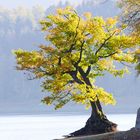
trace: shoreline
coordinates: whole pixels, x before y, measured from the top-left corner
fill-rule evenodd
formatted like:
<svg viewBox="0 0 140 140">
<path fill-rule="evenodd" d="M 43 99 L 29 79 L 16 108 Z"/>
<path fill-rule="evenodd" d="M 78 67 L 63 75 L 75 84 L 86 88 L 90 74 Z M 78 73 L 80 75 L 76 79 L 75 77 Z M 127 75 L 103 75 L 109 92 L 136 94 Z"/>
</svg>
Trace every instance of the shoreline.
<svg viewBox="0 0 140 140">
<path fill-rule="evenodd" d="M 127 131 L 119 131 L 115 132 L 107 133 L 97 135 L 93 135 L 78 137 L 68 138 L 60 139 L 62 140 L 140 140 L 140 129 L 137 129 L 133 128 Z"/>
</svg>

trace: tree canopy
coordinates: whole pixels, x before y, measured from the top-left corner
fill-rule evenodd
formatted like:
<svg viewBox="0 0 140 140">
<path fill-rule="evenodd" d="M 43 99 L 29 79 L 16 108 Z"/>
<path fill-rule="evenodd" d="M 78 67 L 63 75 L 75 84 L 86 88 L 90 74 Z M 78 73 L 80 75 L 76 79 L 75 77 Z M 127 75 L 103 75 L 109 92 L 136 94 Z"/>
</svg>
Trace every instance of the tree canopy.
<svg viewBox="0 0 140 140">
<path fill-rule="evenodd" d="M 17 62 L 17 69 L 27 71 L 33 74 L 35 79 L 42 79 L 42 85 L 43 91 L 47 91 L 46 97 L 42 100 L 44 103 L 49 105 L 54 104 L 56 109 L 60 108 L 70 101 L 85 104 L 88 108 L 90 105 L 90 101 L 94 102 L 98 99 L 102 102 L 106 104 L 115 104 L 115 100 L 111 94 L 107 92 L 102 88 L 96 86 L 95 81 L 98 76 L 103 76 L 107 72 L 115 76 L 123 76 L 124 73 L 128 71 L 126 67 L 120 68 L 122 69 L 117 68 L 117 63 L 125 63 L 123 62 L 131 63 L 135 63 L 136 61 L 134 53 L 139 41 L 135 35 L 131 36 L 124 33 L 124 26 L 119 27 L 117 24 L 117 18 L 108 18 L 104 20 L 102 17 L 94 17 L 89 13 L 85 13 L 81 16 L 73 9 L 69 7 L 62 9 L 57 9 L 57 13 L 49 15 L 44 19 L 40 21 L 42 31 L 46 34 L 45 38 L 48 45 L 42 44 L 37 51 L 28 51 L 20 49 L 14 52 L 16 56 Z"/>
</svg>

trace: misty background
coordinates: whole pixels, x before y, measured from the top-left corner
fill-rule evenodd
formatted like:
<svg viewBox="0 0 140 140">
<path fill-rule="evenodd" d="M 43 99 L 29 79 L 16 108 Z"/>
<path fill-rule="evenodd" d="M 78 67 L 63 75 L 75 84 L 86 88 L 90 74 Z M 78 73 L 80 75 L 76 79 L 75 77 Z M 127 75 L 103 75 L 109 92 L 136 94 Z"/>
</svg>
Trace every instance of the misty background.
<svg viewBox="0 0 140 140">
<path fill-rule="evenodd" d="M 66 113 L 64 114 L 71 113 L 86 114 L 91 110 L 85 110 L 84 106 L 80 105 L 76 105 L 75 103 L 70 103 L 60 110 L 54 111 L 53 107 L 47 106 L 41 103 L 41 99 L 48 93 L 42 93 L 40 85 L 42 80 L 28 80 L 28 75 L 21 71 L 17 71 L 15 67 L 16 63 L 14 55 L 12 54 L 12 50 L 20 48 L 28 50 L 32 50 L 36 49 L 41 44 L 46 43 L 44 39 L 44 34 L 40 30 L 39 20 L 44 18 L 47 15 L 54 12 L 58 7 L 64 7 L 68 5 L 74 5 L 74 6 L 80 15 L 84 12 L 91 12 L 95 16 L 112 17 L 117 15 L 120 13 L 120 9 L 117 6 L 115 1 L 111 0 L 86 0 L 82 1 L 76 0 L 71 1 L 71 3 L 64 1 L 63 2 L 56 0 L 56 2 L 51 2 L 46 5 L 36 5 L 38 3 L 32 3 L 34 6 L 30 4 L 27 6 L 22 4 L 22 6 L 6 4 L 6 0 L 4 3 L 0 2 L 0 65 L 0 115 L 11 114 L 37 114 Z M 117 100 L 117 104 L 114 106 L 109 105 L 104 107 L 105 113 L 135 113 L 140 106 L 140 81 L 139 77 L 136 77 L 136 72 L 133 67 L 130 69 L 131 73 L 123 77 L 125 78 L 115 78 L 109 74 L 104 77 L 97 78 L 97 85 L 104 87 L 106 91 L 111 92 Z"/>
</svg>

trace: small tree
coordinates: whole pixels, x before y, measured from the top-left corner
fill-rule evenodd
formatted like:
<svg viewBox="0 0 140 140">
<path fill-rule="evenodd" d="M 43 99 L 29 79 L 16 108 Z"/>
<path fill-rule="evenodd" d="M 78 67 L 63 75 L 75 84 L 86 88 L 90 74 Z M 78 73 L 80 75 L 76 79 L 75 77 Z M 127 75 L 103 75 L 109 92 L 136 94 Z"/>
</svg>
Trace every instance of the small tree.
<svg viewBox="0 0 140 140">
<path fill-rule="evenodd" d="M 105 20 L 101 17 L 92 17 L 90 13 L 84 13 L 84 15 L 80 17 L 75 10 L 69 7 L 62 9 L 58 9 L 56 14 L 47 16 L 45 19 L 40 21 L 42 27 L 42 31 L 46 34 L 45 38 L 49 43 L 49 45 L 40 45 L 38 51 L 33 51 L 29 52 L 21 49 L 15 51 L 17 62 L 17 70 L 24 70 L 33 73 L 36 79 L 43 78 L 42 86 L 43 90 L 47 92 L 47 96 L 41 101 L 48 105 L 54 104 L 56 110 L 57 109 L 60 108 L 70 101 L 83 104 L 87 107 L 91 106 L 92 110 L 91 116 L 86 123 L 85 127 L 71 134 L 71 136 L 85 135 L 90 134 L 95 134 L 114 131 L 117 125 L 109 121 L 103 112 L 100 102 L 107 104 L 115 104 L 115 100 L 111 94 L 107 92 L 102 88 L 95 85 L 95 81 L 97 77 L 102 76 L 107 72 L 111 73 L 115 76 L 122 76 L 127 70 L 126 68 L 120 69 L 115 68 L 115 64 L 122 62 L 134 63 L 135 59 L 133 53 L 131 53 L 135 48 L 137 41 L 134 36 L 133 38 L 124 34 L 122 28 L 117 27 L 116 23 L 118 18 L 109 18 Z"/>
<path fill-rule="evenodd" d="M 137 74 L 140 75 L 140 49 L 138 49 L 135 53 L 136 55 L 135 56 L 138 61 L 137 60 L 137 64 L 135 68 L 137 70 Z"/>
<path fill-rule="evenodd" d="M 140 32 L 140 1 L 140 0 L 122 0 L 118 2 L 119 5 L 122 10 L 121 17 L 122 21 L 127 24 L 127 25 L 131 27 L 132 31 L 131 29 L 132 32 L 136 31 L 134 32 L 139 32 L 138 34 L 137 34 L 138 36 Z"/>
<path fill-rule="evenodd" d="M 120 16 L 123 23 L 123 24 L 125 23 L 129 28 L 129 32 L 132 36 L 136 36 L 139 40 L 140 42 L 140 0 L 121 0 L 119 3 L 120 7 L 122 10 L 121 16 Z M 138 74 L 140 74 L 140 47 L 137 51 L 136 49 L 135 55 L 136 53 L 136 57 L 138 61 L 137 62 L 136 70 L 138 71 Z"/>
</svg>

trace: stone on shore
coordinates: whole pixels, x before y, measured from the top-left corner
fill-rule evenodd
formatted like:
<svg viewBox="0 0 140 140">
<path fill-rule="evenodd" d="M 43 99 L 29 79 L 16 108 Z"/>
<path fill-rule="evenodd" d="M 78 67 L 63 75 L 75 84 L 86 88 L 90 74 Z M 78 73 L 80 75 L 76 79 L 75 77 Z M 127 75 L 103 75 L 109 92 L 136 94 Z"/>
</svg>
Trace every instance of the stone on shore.
<svg viewBox="0 0 140 140">
<path fill-rule="evenodd" d="M 135 128 L 138 129 L 140 129 L 140 107 L 137 112 L 137 116 Z"/>
</svg>

